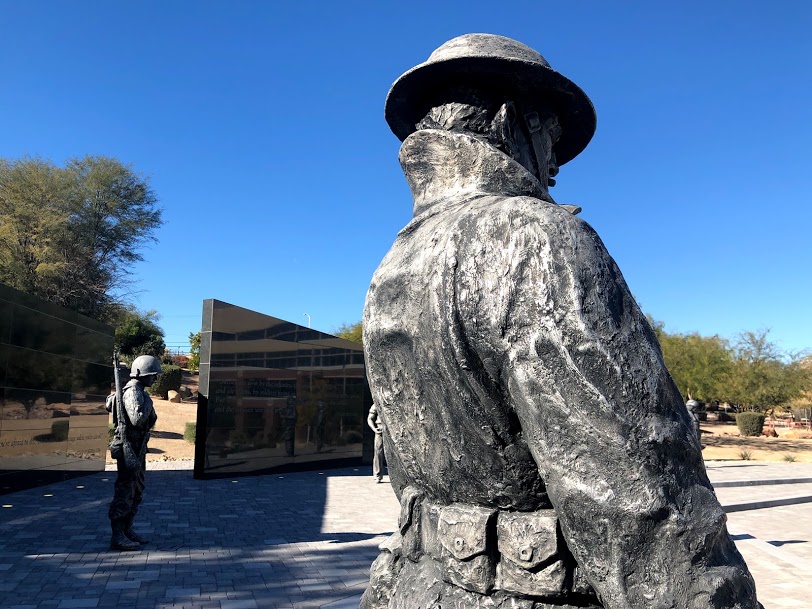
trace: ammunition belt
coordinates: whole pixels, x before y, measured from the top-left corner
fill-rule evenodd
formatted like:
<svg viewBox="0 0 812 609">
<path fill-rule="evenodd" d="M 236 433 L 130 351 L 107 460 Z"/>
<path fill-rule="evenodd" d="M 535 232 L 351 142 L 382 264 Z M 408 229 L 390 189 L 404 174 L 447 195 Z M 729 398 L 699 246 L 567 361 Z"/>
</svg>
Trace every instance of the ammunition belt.
<svg viewBox="0 0 812 609">
<path fill-rule="evenodd" d="M 556 600 L 573 593 L 593 596 L 594 592 L 581 575 L 563 540 L 555 510 L 546 509 L 529 512 L 505 511 L 487 507 L 458 503 L 443 505 L 430 501 L 418 490 L 411 486 L 404 489 L 401 499 L 401 514 L 399 524 L 402 553 L 409 559 L 416 562 L 425 554 L 442 564 L 443 578 L 446 582 L 484 595 L 496 590 L 540 600 Z"/>
</svg>

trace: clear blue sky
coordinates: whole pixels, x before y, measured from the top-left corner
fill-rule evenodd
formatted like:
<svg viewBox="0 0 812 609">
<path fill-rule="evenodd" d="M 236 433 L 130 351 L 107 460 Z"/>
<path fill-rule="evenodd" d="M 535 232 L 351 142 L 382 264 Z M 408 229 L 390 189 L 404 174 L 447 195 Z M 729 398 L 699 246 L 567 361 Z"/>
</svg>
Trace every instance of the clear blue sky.
<svg viewBox="0 0 812 609">
<path fill-rule="evenodd" d="M 199 330 L 202 299 L 217 298 L 303 324 L 309 312 L 314 328 L 327 331 L 360 318 L 370 277 L 411 213 L 411 199 L 396 158 L 399 144 L 383 120 L 383 101 L 392 82 L 448 38 L 468 32 L 491 32 L 513 37 L 539 50 L 553 66 L 581 86 L 597 106 L 598 130 L 588 150 L 563 168 L 553 193 L 559 202 L 582 205 L 582 215 L 602 237 L 643 308 L 671 329 L 734 337 L 740 331 L 769 327 L 782 348 L 795 350 L 812 347 L 810 249 L 812 170 L 812 3 L 802 1 L 572 2 L 365 2 L 37 1 L 1 0 L 0 5 L 0 157 L 39 156 L 61 163 L 71 155 L 114 155 L 149 177 L 165 211 L 166 224 L 133 273 L 139 280 L 138 306 L 159 311 L 169 344 L 185 343 L 189 332 Z"/>
</svg>

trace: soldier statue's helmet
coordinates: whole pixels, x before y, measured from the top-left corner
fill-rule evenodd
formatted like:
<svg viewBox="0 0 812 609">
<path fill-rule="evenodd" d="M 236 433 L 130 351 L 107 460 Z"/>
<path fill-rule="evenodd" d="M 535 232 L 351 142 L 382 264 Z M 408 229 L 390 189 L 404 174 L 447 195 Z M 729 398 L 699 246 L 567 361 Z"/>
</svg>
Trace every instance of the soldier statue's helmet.
<svg viewBox="0 0 812 609">
<path fill-rule="evenodd" d="M 134 360 L 131 366 L 130 378 L 138 378 L 150 375 L 156 375 L 161 373 L 161 363 L 156 357 L 148 355 L 141 355 Z"/>
<path fill-rule="evenodd" d="M 492 34 L 475 33 L 457 37 L 445 43 L 433 52 L 427 61 L 412 68 L 397 79 L 388 93 L 385 109 L 385 117 L 393 133 L 402 141 L 416 130 L 415 126 L 433 106 L 446 102 L 443 96 L 450 86 L 469 85 L 473 87 L 483 86 L 531 104 L 536 100 L 557 114 L 562 131 L 561 137 L 554 147 L 558 166 L 568 162 L 585 149 L 596 129 L 596 114 L 590 99 L 577 85 L 553 69 L 539 52 L 515 40 Z"/>
</svg>

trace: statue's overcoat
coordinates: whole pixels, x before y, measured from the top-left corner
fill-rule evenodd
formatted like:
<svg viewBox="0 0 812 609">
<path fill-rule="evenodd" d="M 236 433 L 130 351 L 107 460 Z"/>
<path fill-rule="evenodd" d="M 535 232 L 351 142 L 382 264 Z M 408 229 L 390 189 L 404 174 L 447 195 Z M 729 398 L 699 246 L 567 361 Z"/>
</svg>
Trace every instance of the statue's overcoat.
<svg viewBox="0 0 812 609">
<path fill-rule="evenodd" d="M 422 129 L 404 140 L 400 158 L 415 201 L 415 217 L 401 232 L 375 274 L 367 296 L 364 317 L 364 340 L 371 389 L 387 427 L 387 458 L 396 494 L 418 492 L 439 505 L 464 504 L 520 513 L 554 507 L 567 548 L 606 609 L 755 607 L 754 583 L 725 528 L 725 516 L 709 484 L 691 419 L 665 366 L 657 340 L 616 265 L 595 231 L 585 222 L 552 201 L 532 173 L 486 142 L 462 133 Z"/>
</svg>

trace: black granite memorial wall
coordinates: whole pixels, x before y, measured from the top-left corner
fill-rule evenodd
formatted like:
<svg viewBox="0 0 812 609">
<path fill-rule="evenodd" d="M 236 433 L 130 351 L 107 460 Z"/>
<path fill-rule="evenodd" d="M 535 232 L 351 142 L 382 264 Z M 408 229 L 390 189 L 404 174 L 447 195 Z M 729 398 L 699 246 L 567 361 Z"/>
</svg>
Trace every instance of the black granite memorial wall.
<svg viewBox="0 0 812 609">
<path fill-rule="evenodd" d="M 104 470 L 107 445 L 108 414 L 104 407 L 112 378 L 111 358 L 114 338 L 112 327 L 0 284 L 0 494 L 61 480 L 71 476 Z"/>
<path fill-rule="evenodd" d="M 369 454 L 372 434 L 365 422 L 370 403 L 362 345 L 299 325 L 216 300 L 205 300 L 203 306 L 195 466 L 195 477 L 199 478 L 361 463 L 365 454 Z"/>
</svg>

